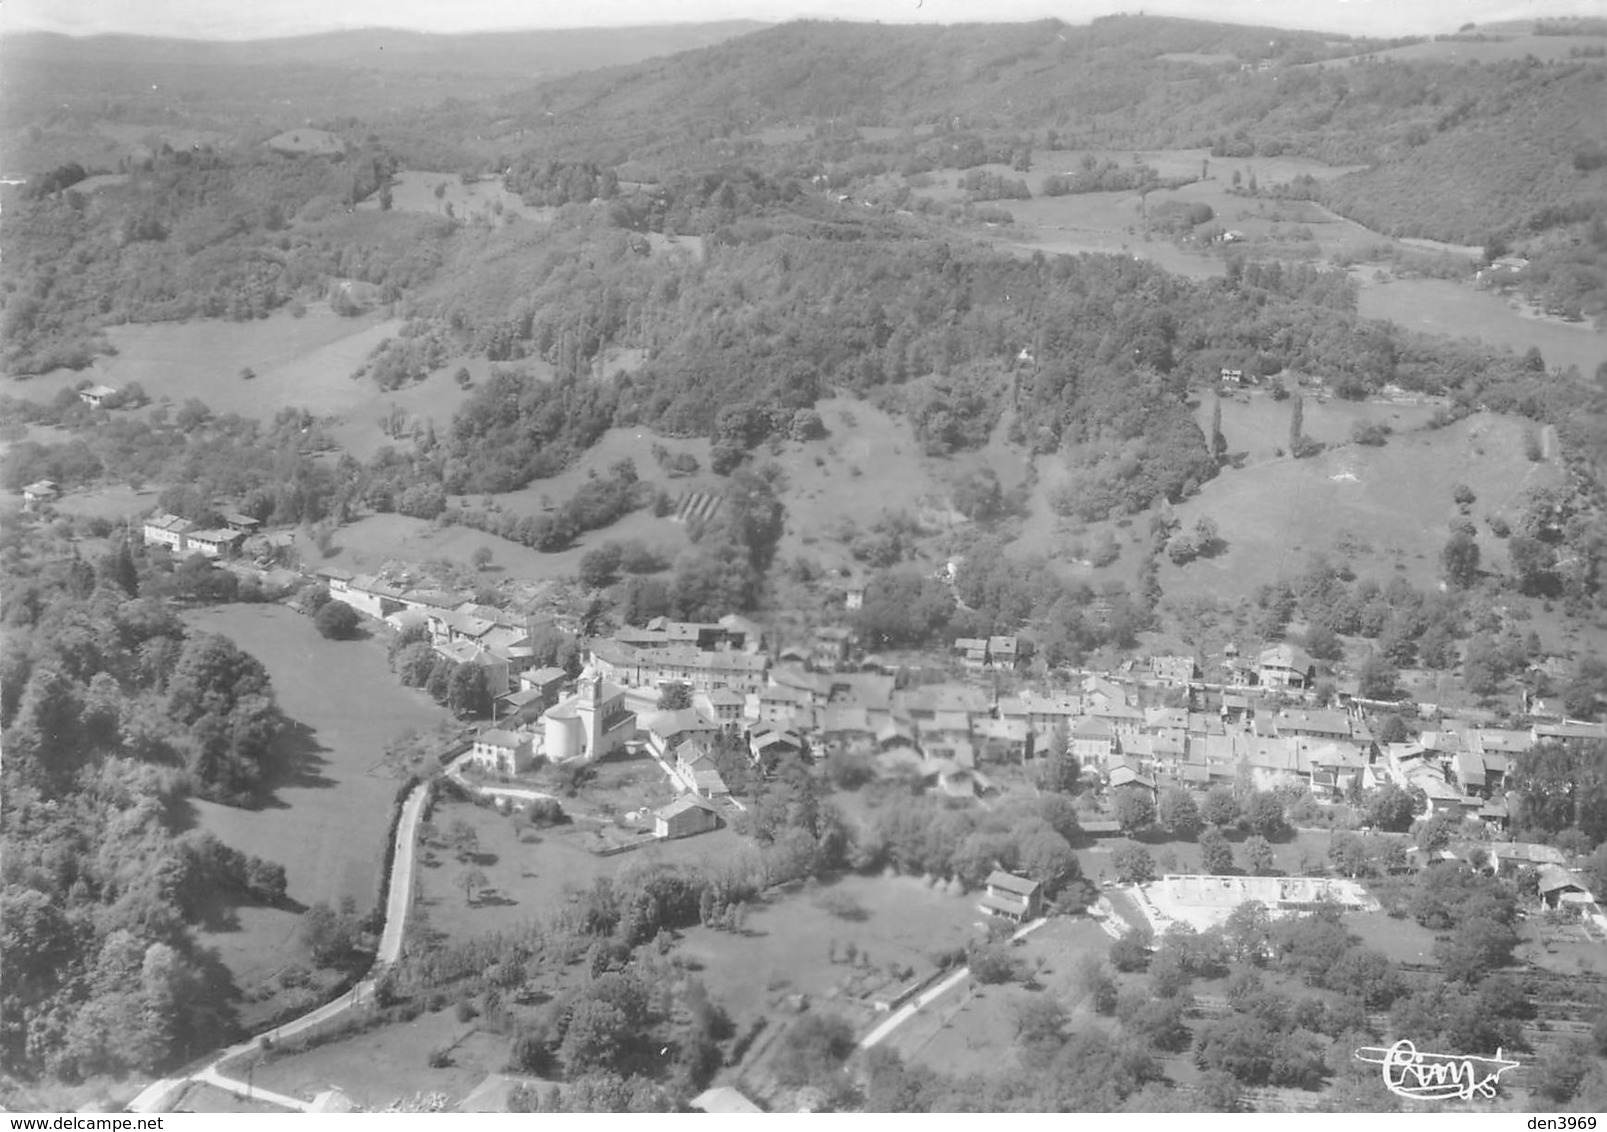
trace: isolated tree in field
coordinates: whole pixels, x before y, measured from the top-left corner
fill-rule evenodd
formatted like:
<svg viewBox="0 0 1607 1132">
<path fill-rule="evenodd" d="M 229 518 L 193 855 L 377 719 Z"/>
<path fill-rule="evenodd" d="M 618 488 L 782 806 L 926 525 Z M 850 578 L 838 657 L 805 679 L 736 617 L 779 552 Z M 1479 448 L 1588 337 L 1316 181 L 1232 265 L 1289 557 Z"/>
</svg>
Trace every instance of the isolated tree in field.
<svg viewBox="0 0 1607 1132">
<path fill-rule="evenodd" d="M 1201 516 L 1196 522 L 1193 531 L 1193 537 L 1198 555 L 1209 557 L 1214 556 L 1221 548 L 1222 542 L 1219 529 L 1214 519 L 1209 516 Z"/>
<path fill-rule="evenodd" d="M 690 686 L 681 682 L 674 682 L 665 685 L 661 690 L 658 700 L 658 709 L 662 711 L 676 711 L 692 707 L 692 690 Z"/>
<path fill-rule="evenodd" d="M 1174 565 L 1183 566 L 1194 560 L 1199 554 L 1199 547 L 1193 536 L 1186 532 L 1179 531 L 1168 540 L 1166 548 L 1168 556 Z"/>
<path fill-rule="evenodd" d="M 1458 531 L 1452 535 L 1441 551 L 1441 564 L 1447 581 L 1456 588 L 1465 589 L 1474 585 L 1478 580 L 1480 555 L 1479 547 L 1474 537 L 1466 531 Z"/>
<path fill-rule="evenodd" d="M 1200 813 L 1192 795 L 1185 789 L 1170 787 L 1161 792 L 1157 808 L 1157 821 L 1161 828 L 1174 837 L 1186 839 L 1193 838 L 1200 828 Z"/>
<path fill-rule="evenodd" d="M 315 625 L 321 635 L 327 639 L 346 640 L 355 636 L 360 623 L 359 615 L 351 606 L 339 601 L 330 601 L 321 607 L 315 617 Z"/>
<path fill-rule="evenodd" d="M 1069 1018 L 1066 1010 L 1057 1000 L 1045 994 L 1017 1000 L 1013 1011 L 1016 1026 L 1015 1041 L 1026 1048 L 1045 1046 L 1055 1049 L 1063 1039 L 1063 1029 Z"/>
<path fill-rule="evenodd" d="M 1146 847 L 1135 845 L 1127 845 L 1116 850 L 1112 855 L 1111 861 L 1119 884 L 1147 884 L 1155 880 L 1155 862 Z"/>
<path fill-rule="evenodd" d="M 1234 871 L 1234 863 L 1232 847 L 1218 828 L 1212 826 L 1206 828 L 1199 837 L 1199 844 L 1201 848 L 1203 872 L 1207 875 L 1225 875 Z"/>
<path fill-rule="evenodd" d="M 483 571 L 491 565 L 494 555 L 492 549 L 486 545 L 482 545 L 473 552 L 471 561 L 477 570 Z"/>
<path fill-rule="evenodd" d="M 476 830 L 463 819 L 459 818 L 453 821 L 446 834 L 446 842 L 455 852 L 460 860 L 467 860 L 479 852 L 479 838 Z"/>
<path fill-rule="evenodd" d="M 478 867 L 470 866 L 462 871 L 457 881 L 464 890 L 466 903 L 473 903 L 475 892 L 484 888 L 488 884 L 486 875 Z"/>
<path fill-rule="evenodd" d="M 1303 395 L 1297 395 L 1293 398 L 1290 421 L 1288 446 L 1288 450 L 1291 456 L 1298 458 L 1304 446 L 1303 419 Z"/>
<path fill-rule="evenodd" d="M 1228 448 L 1222 429 L 1222 407 L 1221 398 L 1217 397 L 1214 403 L 1211 424 L 1211 442 L 1213 455 L 1219 462 L 1226 457 Z"/>
<path fill-rule="evenodd" d="M 1124 832 L 1130 833 L 1147 827 L 1153 823 L 1155 816 L 1155 807 L 1148 793 L 1141 789 L 1131 788 L 1120 791 L 1117 798 L 1115 810 L 1117 818 Z"/>
</svg>

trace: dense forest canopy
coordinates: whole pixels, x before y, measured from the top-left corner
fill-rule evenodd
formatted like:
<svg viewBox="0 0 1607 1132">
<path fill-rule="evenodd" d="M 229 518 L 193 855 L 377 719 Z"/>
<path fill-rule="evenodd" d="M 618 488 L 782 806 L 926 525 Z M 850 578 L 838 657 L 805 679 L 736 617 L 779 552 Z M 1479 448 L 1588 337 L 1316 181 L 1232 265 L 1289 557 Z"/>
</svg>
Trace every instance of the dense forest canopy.
<svg viewBox="0 0 1607 1132">
<path fill-rule="evenodd" d="M 4 891 L 0 898 L 0 943 L 7 969 L 0 1024 L 0 1053 L 8 1067 L 72 1079 L 92 1073 L 159 1070 L 177 1057 L 228 1038 L 233 1024 L 226 977 L 196 944 L 191 929 L 225 902 L 281 903 L 285 897 L 285 870 L 273 862 L 243 855 L 190 823 L 185 802 L 192 795 L 251 805 L 260 800 L 283 723 L 263 666 L 224 637 L 189 632 L 160 594 L 172 592 L 163 575 L 172 565 L 149 558 L 135 540 L 121 536 L 92 564 L 42 522 L 10 524 L 0 551 L 7 602 L 0 666 L 0 722 L 6 755 L 0 804 Z"/>
</svg>

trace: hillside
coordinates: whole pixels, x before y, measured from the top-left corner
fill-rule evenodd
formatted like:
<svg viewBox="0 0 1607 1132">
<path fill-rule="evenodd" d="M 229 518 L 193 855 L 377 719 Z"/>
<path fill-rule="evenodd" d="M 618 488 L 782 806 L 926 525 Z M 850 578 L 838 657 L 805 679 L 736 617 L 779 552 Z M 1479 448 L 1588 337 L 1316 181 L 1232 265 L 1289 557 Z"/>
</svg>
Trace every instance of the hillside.
<svg viewBox="0 0 1607 1132">
<path fill-rule="evenodd" d="M 1607 68 L 1589 63 L 1545 67 L 1516 63 L 1469 70 L 1464 92 L 1454 94 L 1432 87 L 1401 113 L 1405 131 L 1375 168 L 1338 179 L 1323 188 L 1323 201 L 1344 214 L 1389 234 L 1427 237 L 1455 242 L 1481 242 L 1490 234 L 1541 231 L 1560 221 L 1607 212 Z"/>
<path fill-rule="evenodd" d="M 72 159 L 92 167 L 115 168 L 121 157 L 145 155 L 164 139 L 175 146 L 253 140 L 319 119 L 399 117 L 452 100 L 479 101 L 545 79 L 601 67 L 612 67 L 705 46 L 764 27 L 750 20 L 640 27 L 437 35 L 381 28 L 276 39 L 224 42 L 123 35 L 75 37 L 43 32 L 20 33 L 0 38 L 0 145 L 7 174 L 25 176 Z M 451 131 L 450 151 L 457 160 L 478 127 Z"/>
<path fill-rule="evenodd" d="M 1137 105 L 1148 115 L 1158 86 L 1198 79 L 1200 67 L 1183 56 L 1221 56 L 1232 64 L 1270 62 L 1293 64 L 1358 53 L 1385 44 L 1298 32 L 1171 19 L 1114 17 L 1075 27 L 1051 19 L 1034 23 L 915 26 L 797 21 L 682 56 L 543 85 L 507 105 L 535 117 L 550 111 L 561 120 L 574 114 L 612 137 L 656 138 L 669 119 L 685 125 L 716 124 L 738 130 L 816 118 L 844 117 L 856 124 L 893 126 L 946 122 L 958 115 L 972 129 L 1099 128 L 1092 116 L 1127 113 Z"/>
<path fill-rule="evenodd" d="M 704 23 L 683 23 L 617 28 L 558 29 L 451 34 L 434 34 L 390 28 L 371 28 L 280 38 L 227 41 L 120 35 L 76 37 L 44 32 L 9 34 L 0 45 L 0 64 L 9 67 L 26 61 L 39 62 L 157 67 L 205 65 L 227 67 L 296 65 L 409 72 L 504 72 L 525 77 L 563 74 L 626 64 L 703 47 L 758 30 L 767 25 L 747 19 Z"/>
<path fill-rule="evenodd" d="M 1324 195 L 1338 209 L 1384 231 L 1479 243 L 1491 230 L 1552 226 L 1607 197 L 1607 117 L 1601 114 L 1607 68 L 1595 57 L 1543 65 L 1525 58 L 1483 67 L 1435 57 L 1413 62 L 1371 62 L 1378 42 L 1168 19 L 1113 16 L 1079 28 L 1056 23 L 906 27 L 799 21 L 673 57 L 540 85 L 503 103 L 528 149 L 613 165 L 629 154 L 638 170 L 670 169 L 695 154 L 800 163 L 878 161 L 897 169 L 967 168 L 1036 146 L 1046 148 L 1207 148 L 1218 157 L 1293 156 L 1373 167 Z M 1312 62 L 1342 57 L 1351 62 L 1329 70 Z M 1290 191 L 1312 195 L 1316 186 L 1293 186 Z M 788 139 L 776 128 L 803 127 Z"/>
</svg>

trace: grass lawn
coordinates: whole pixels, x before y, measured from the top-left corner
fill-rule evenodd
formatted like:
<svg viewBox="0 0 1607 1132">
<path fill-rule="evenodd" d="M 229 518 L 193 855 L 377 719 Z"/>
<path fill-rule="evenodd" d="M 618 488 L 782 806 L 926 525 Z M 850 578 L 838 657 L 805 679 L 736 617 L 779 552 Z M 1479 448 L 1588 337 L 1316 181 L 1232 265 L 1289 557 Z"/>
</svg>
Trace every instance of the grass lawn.
<svg viewBox="0 0 1607 1132">
<path fill-rule="evenodd" d="M 787 893 L 775 893 L 750 909 L 745 932 L 737 934 L 696 926 L 685 931 L 674 952 L 701 965 L 700 979 L 741 1028 L 757 1015 L 772 1013 L 780 996 L 796 993 L 808 995 L 815 1009 L 844 1010 L 855 1024 L 867 1029 L 873 1014 L 843 992 L 856 975 L 870 974 L 873 982 L 884 982 L 886 968 L 894 963 L 929 971 L 931 953 L 962 945 L 977 936 L 977 925 L 983 918 L 972 897 L 958 897 L 927 885 L 919 878 L 846 876 L 828 884 L 806 885 Z M 850 942 L 869 963 L 869 973 L 847 963 L 844 952 Z M 828 896 L 849 914 L 847 919 L 822 907 Z"/>
<path fill-rule="evenodd" d="M 1375 266 L 1359 266 L 1354 274 L 1363 285 L 1358 300 L 1358 313 L 1364 317 L 1389 319 L 1406 328 L 1433 334 L 1474 339 L 1521 354 L 1531 346 L 1538 346 L 1549 369 L 1575 365 L 1588 382 L 1607 353 L 1607 332 L 1598 331 L 1588 322 L 1570 323 L 1554 318 L 1536 317 L 1522 304 L 1462 282 L 1442 279 L 1390 279 L 1384 283 L 1374 282 Z"/>
<path fill-rule="evenodd" d="M 293 766 L 275 786 L 271 802 L 259 810 L 242 810 L 203 801 L 194 802 L 196 822 L 239 850 L 283 863 L 286 869 L 289 898 L 305 904 L 351 897 L 365 913 L 375 900 L 390 806 L 399 784 L 379 762 L 384 743 L 408 728 L 433 729 L 444 713 L 422 693 L 401 687 L 389 670 L 378 641 L 327 641 L 320 636 L 309 619 L 278 605 L 232 605 L 193 612 L 186 619 L 191 629 L 224 634 L 266 665 L 282 710 L 294 723 L 284 743 Z M 203 933 L 201 942 L 216 948 L 242 988 L 264 980 L 289 961 L 303 959 L 296 938 L 299 916 L 278 909 L 240 908 L 237 930 Z"/>
<path fill-rule="evenodd" d="M 269 1059 L 257 1065 L 252 1082 L 275 1091 L 309 1100 L 330 1086 L 339 1086 L 359 1107 L 372 1111 L 421 1093 L 444 1092 L 456 1103 L 468 1094 L 487 1074 L 502 1071 L 507 1062 L 508 1039 L 478 1029 L 476 1021 L 459 1022 L 452 1008 L 421 1015 L 412 1022 L 387 1025 L 302 1052 Z M 444 1047 L 452 1048 L 451 1064 L 443 1069 L 428 1066 L 430 1051 Z"/>
<path fill-rule="evenodd" d="M 1348 913 L 1343 918 L 1346 928 L 1361 937 L 1363 944 L 1386 955 L 1391 961 L 1399 963 L 1432 963 L 1436 933 L 1420 925 L 1410 917 L 1394 918 L 1382 913 Z"/>
</svg>

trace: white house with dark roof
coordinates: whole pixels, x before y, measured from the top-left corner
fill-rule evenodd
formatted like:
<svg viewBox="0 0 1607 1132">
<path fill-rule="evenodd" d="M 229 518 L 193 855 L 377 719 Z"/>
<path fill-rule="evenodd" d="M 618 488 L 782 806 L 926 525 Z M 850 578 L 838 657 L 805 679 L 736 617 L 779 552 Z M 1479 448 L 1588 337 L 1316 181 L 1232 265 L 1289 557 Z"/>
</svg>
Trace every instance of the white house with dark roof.
<svg viewBox="0 0 1607 1132">
<path fill-rule="evenodd" d="M 241 531 L 230 528 L 215 528 L 190 531 L 185 539 L 189 552 L 199 553 L 209 558 L 233 557 L 246 537 Z"/>
<path fill-rule="evenodd" d="M 513 775 L 524 769 L 529 764 L 531 756 L 531 744 L 529 736 L 516 732 L 499 729 L 491 729 L 482 732 L 476 737 L 469 753 L 469 760 L 487 772 Z"/>
<path fill-rule="evenodd" d="M 577 759 L 593 762 L 625 747 L 637 735 L 637 717 L 626 704 L 625 689 L 604 680 L 600 672 L 581 678 L 576 693 L 560 701 L 543 714 L 544 752 L 551 761 L 559 762 Z"/>
<path fill-rule="evenodd" d="M 1042 911 L 1042 886 L 1037 882 L 997 869 L 986 879 L 986 890 L 978 904 L 979 909 L 989 914 L 1021 923 L 1040 917 Z"/>
<path fill-rule="evenodd" d="M 24 486 L 22 490 L 25 510 L 31 511 L 44 504 L 54 501 L 60 495 L 59 486 L 54 480 L 41 480 Z"/>
<path fill-rule="evenodd" d="M 1162 655 L 1150 657 L 1150 673 L 1157 679 L 1172 685 L 1185 685 L 1193 680 L 1196 669 L 1195 659 L 1191 656 L 1179 655 Z"/>
<path fill-rule="evenodd" d="M 146 544 L 167 545 L 176 555 L 187 551 L 187 535 L 196 528 L 196 524 L 189 520 L 167 513 L 162 513 L 147 518 L 143 524 L 143 539 Z"/>
<path fill-rule="evenodd" d="M 1256 674 L 1260 685 L 1283 688 L 1303 689 L 1311 686 L 1315 678 L 1315 664 L 1303 649 L 1281 642 L 1260 652 L 1257 657 Z"/>
</svg>

